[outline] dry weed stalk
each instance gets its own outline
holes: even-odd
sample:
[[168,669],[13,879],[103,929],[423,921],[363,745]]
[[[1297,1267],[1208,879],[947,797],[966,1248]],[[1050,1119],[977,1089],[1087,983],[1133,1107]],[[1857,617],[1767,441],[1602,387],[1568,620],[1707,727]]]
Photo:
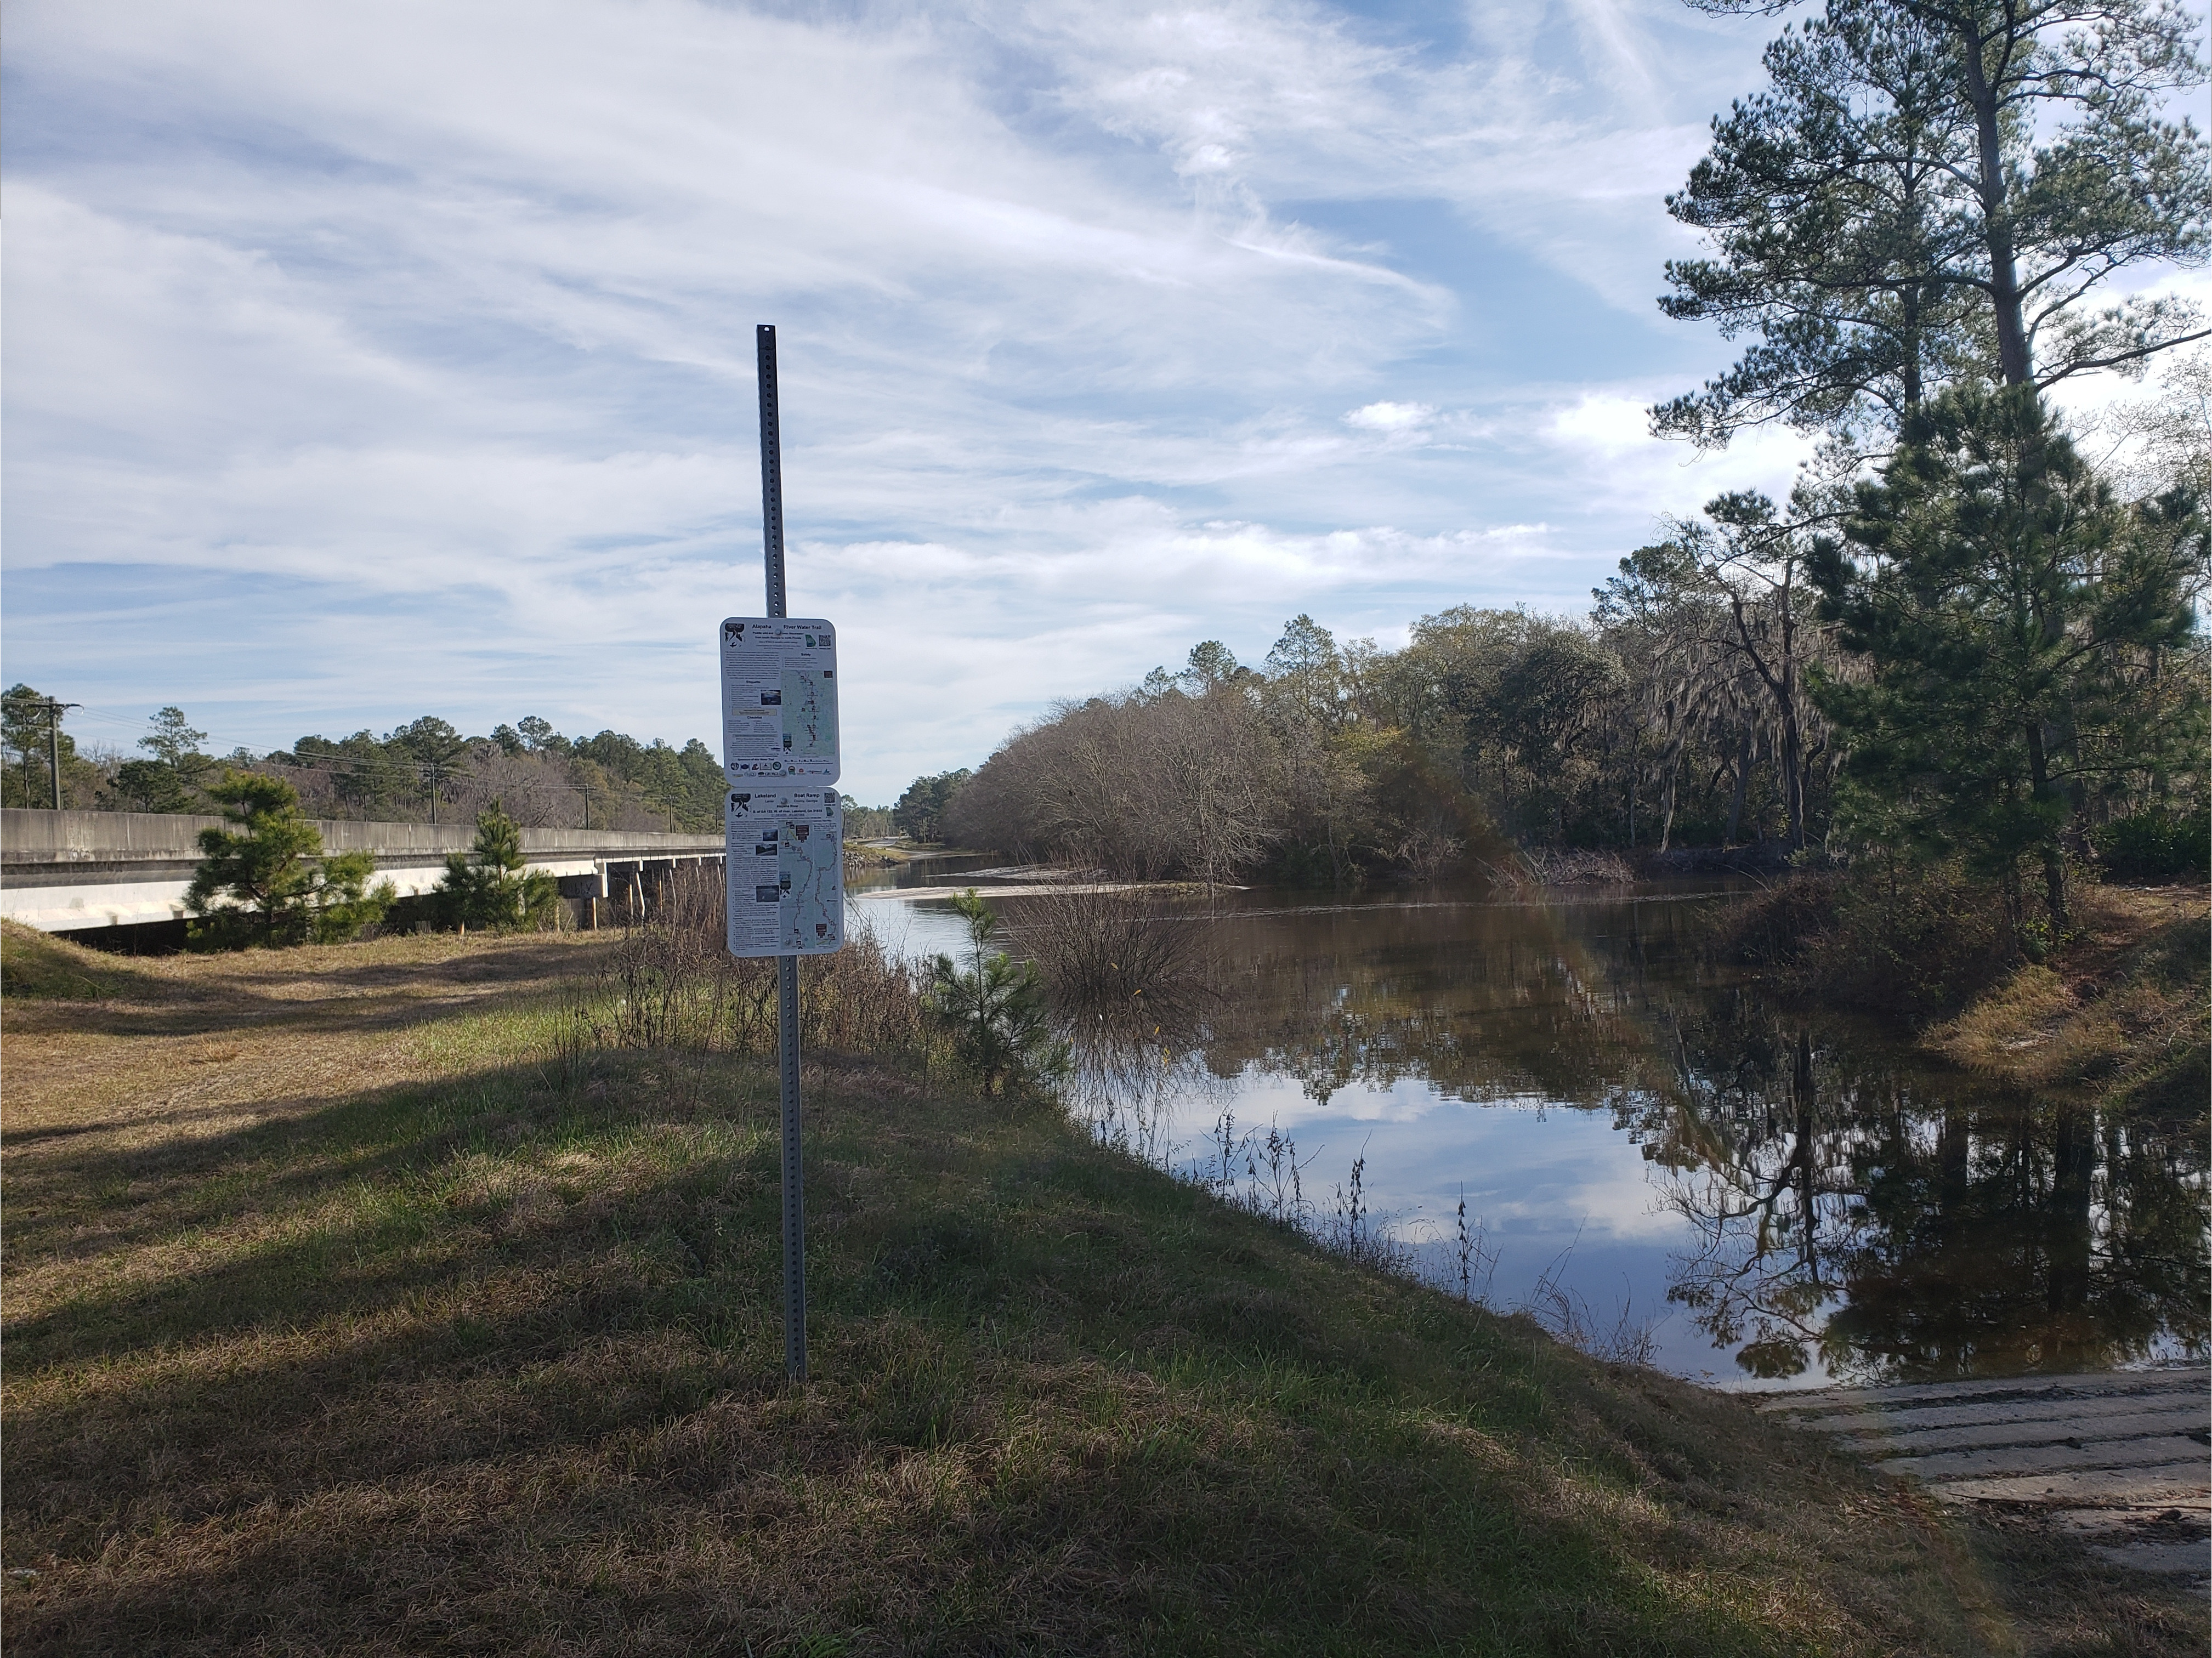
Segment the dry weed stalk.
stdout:
[[1042,974],[1055,1014],[1071,1027],[1100,1023],[1129,1034],[1158,1037],[1165,1046],[1181,1047],[1196,1035],[1223,999],[1206,918],[1155,893],[1120,891],[1064,891],[1027,899],[1018,907],[1010,932]]
[[[726,887],[716,872],[684,865],[641,898],[617,907],[623,929],[595,985],[579,992],[597,1046],[768,1057],[776,1044],[776,987],[774,960],[733,958],[726,948]],[[915,974],[890,956],[872,934],[860,931],[836,954],[806,958],[801,965],[801,1043],[807,1051],[862,1054],[886,1060],[927,1062],[931,1042]]]
[[[1303,1175],[1312,1161],[1278,1125],[1240,1133],[1232,1109],[1224,1108],[1206,1137],[1206,1154],[1195,1163],[1164,1164],[1181,1177],[1204,1187],[1226,1204],[1293,1230],[1329,1252],[1376,1272],[1447,1291],[1471,1304],[1490,1306],[1498,1258],[1479,1221],[1471,1220],[1463,1192],[1457,1206],[1443,1268],[1425,1259],[1418,1236],[1404,1236],[1393,1216],[1375,1214],[1366,1193],[1364,1153],[1357,1157],[1324,1213],[1304,1194]],[[1605,1323],[1583,1295],[1563,1285],[1560,1276],[1575,1248],[1573,1243],[1547,1267],[1528,1297],[1507,1309],[1531,1315],[1557,1339],[1606,1363],[1649,1366],[1658,1353],[1654,1320],[1637,1317],[1632,1297],[1625,1297],[1611,1325]]]
[[1605,1363],[1649,1366],[1658,1351],[1654,1321],[1635,1317],[1632,1295],[1624,1297],[1612,1327],[1604,1326],[1583,1296],[1564,1286],[1559,1276],[1579,1242],[1579,1230],[1575,1240],[1556,1257],[1516,1310],[1530,1315],[1557,1339]]

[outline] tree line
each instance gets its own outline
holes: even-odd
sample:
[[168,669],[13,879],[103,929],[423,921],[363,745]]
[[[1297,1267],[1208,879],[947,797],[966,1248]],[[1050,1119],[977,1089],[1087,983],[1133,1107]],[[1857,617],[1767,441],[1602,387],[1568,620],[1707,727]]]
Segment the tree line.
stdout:
[[[166,706],[154,715],[136,755],[82,753],[70,732],[49,730],[48,698],[19,683],[0,701],[0,803],[41,808],[54,804],[54,749],[58,748],[62,805],[76,810],[205,813],[222,809],[216,791],[233,775],[262,776],[286,783],[311,819],[472,823],[495,801],[518,827],[713,832],[722,825],[723,771],[712,749],[696,738],[679,748],[605,729],[592,737],[565,737],[537,715],[495,726],[489,736],[470,737],[441,716],[425,715],[380,735],[365,728],[343,738],[304,735],[289,749],[263,752],[240,747],[221,757],[206,751],[207,732],[193,726],[181,708]],[[848,802],[848,829],[854,834],[889,832],[889,814]]]
[[[1743,846],[1949,861],[1999,888],[2015,925],[2064,925],[2066,868],[2085,858],[2203,868],[2207,663],[2197,611],[2211,556],[2212,370],[2203,315],[2179,297],[2111,296],[2111,279],[2142,263],[2201,264],[2212,243],[2206,143],[2160,100],[2206,78],[2191,19],[2154,0],[1832,0],[1770,43],[1763,88],[1712,121],[1711,148],[1667,208],[1705,239],[1705,256],[1668,264],[1662,310],[1748,343],[1727,372],[1650,411],[1654,434],[1718,450],[1743,431],[1778,424],[1817,440],[1788,497],[1728,493],[1628,552],[1581,616],[1454,607],[1419,619],[1395,652],[1294,618],[1258,670],[1209,641],[1133,689],[1061,704],[1013,736],[973,774],[916,780],[911,812],[953,840],[1141,874],[1421,877],[1522,847]],[[2090,373],[2133,374],[2175,349],[2160,393],[2069,424],[2049,392]],[[1784,0],[1692,0],[1701,10],[1778,14]]]
[[1759,495],[1731,495],[1624,558],[1580,617],[1457,606],[1415,620],[1403,649],[1339,641],[1307,615],[1294,618],[1257,670],[1212,640],[1133,689],[1063,704],[1012,737],[976,772],[918,780],[896,810],[913,833],[1144,876],[1425,878],[1470,859],[1496,863],[1516,847],[1669,849],[1767,845],[1779,854],[1876,845],[1961,855],[2001,882],[2028,859],[2054,902],[2064,858],[2196,820],[2205,806],[2204,647],[2195,618],[2209,551],[2197,477],[2124,500],[2030,392],[1961,386],[1915,412],[1881,467],[1792,515]]

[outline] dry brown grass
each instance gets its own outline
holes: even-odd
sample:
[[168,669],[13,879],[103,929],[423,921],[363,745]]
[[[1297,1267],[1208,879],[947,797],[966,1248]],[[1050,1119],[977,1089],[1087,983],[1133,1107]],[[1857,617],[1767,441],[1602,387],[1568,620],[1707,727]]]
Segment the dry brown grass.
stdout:
[[1956,1017],[1929,1032],[1925,1043],[1966,1069],[2019,1087],[2046,1090],[2087,1088],[2117,1093],[2184,1089],[2189,1075],[2201,1071],[2206,1032],[2207,897],[2204,889],[2090,887],[2078,898],[2078,935],[2047,965],[2024,965]]
[[560,1061],[562,1021],[616,946],[568,938],[389,940],[343,949],[137,964],[99,1000],[12,999],[5,1031],[6,1486],[0,1622],[15,1653],[1921,1653],[2202,1650],[2203,1616],[2187,1598],[2063,1557],[2040,1604],[2009,1588],[2000,1546],[1732,1399],[1581,1357],[1533,1327],[1370,1272],[1092,1144],[1046,1104],[978,1101],[853,1054],[824,1054],[808,1071],[815,1383],[794,1393],[780,1376],[773,1090],[753,1061],[625,1048]]

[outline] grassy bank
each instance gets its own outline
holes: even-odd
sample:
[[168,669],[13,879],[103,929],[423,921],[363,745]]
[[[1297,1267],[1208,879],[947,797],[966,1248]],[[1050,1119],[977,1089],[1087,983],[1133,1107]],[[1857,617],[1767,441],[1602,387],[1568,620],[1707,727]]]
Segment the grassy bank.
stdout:
[[1929,1031],[1925,1044],[1967,1070],[2021,1088],[2090,1093],[2121,1106],[2200,1109],[2212,1086],[2212,1005],[2208,1005],[2207,894],[2203,887],[2134,888],[2100,885],[2081,895],[2077,932],[2045,963],[2021,965],[1956,1017]]
[[122,963],[9,930],[5,938],[6,1495],[0,1609],[9,1652],[1970,1653],[2201,1651],[2204,1613],[2185,1593],[2105,1571],[2048,1542],[1973,1530],[1733,1399],[1583,1357],[1533,1327],[1367,1272],[1089,1142],[1048,1105],[988,1101],[856,1055],[820,1054],[806,1072],[815,1382],[794,1392],[781,1378],[773,1082],[754,1060],[578,1042],[606,941],[398,938],[342,948]]
[[1955,865],[1875,859],[1844,872],[1804,872],[1774,880],[1748,901],[1718,912],[1711,947],[1729,963],[1756,968],[1770,987],[1888,1018],[1923,1032],[1956,1017],[2017,978],[2023,965],[2037,966],[2092,1000],[2106,993],[2130,952],[2164,928],[2205,925],[2208,891],[2203,884],[2148,886],[2084,880],[2072,892],[2069,925],[2063,937],[2039,926],[2033,948],[2026,947],[2007,922],[2000,894],[1992,884],[1969,878]]

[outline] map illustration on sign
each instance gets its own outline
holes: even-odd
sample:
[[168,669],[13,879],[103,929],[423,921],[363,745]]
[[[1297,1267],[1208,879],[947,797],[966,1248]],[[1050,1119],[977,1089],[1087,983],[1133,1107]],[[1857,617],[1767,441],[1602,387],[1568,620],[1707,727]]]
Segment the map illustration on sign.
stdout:
[[726,803],[726,863],[727,884],[727,948],[734,957],[825,954],[842,948],[844,920],[842,817],[839,791],[820,787],[741,787],[728,792]]
[[732,788],[763,780],[836,782],[841,774],[834,630],[826,620],[730,616],[721,623],[720,633],[725,773]]

